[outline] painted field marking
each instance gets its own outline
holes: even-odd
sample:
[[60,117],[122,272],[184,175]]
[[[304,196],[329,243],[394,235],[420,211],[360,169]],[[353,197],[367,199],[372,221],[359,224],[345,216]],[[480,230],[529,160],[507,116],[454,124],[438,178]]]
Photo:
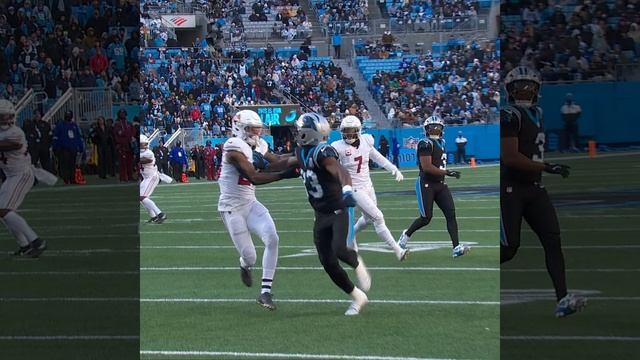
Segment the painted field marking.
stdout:
[[629,341],[631,342],[640,341],[640,337],[618,336],[501,336],[500,339],[503,340],[530,341]]
[[[499,305],[500,301],[474,301],[452,300],[380,300],[370,299],[368,304],[377,304],[396,305],[400,304],[413,305]],[[236,303],[252,303],[256,301],[255,299],[231,298],[143,298],[139,300],[143,303]],[[277,302],[284,303],[320,303],[324,304],[343,303],[351,303],[353,300],[343,299],[277,299]]]
[[310,359],[323,360],[327,359],[346,360],[456,360],[454,359],[426,358],[406,357],[398,357],[369,355],[321,354],[299,353],[262,353],[240,352],[204,351],[148,350],[141,350],[140,355],[165,356],[178,357],[182,356],[187,357],[201,356],[212,357],[218,357],[222,356],[227,357],[252,358],[283,359]]
[[[468,267],[368,267],[369,270],[384,271],[500,271],[500,268]],[[240,268],[237,266],[220,266],[216,267],[140,267],[141,271],[157,272],[202,271],[236,271]],[[324,270],[324,267],[314,266],[288,266],[276,268],[279,271],[306,271],[304,270],[317,271]],[[260,267],[254,267],[251,269],[263,269]]]
[[91,341],[98,340],[138,340],[141,338],[138,336],[116,335],[55,335],[53,336],[0,336],[0,341],[63,341],[72,340],[70,341],[85,340]]

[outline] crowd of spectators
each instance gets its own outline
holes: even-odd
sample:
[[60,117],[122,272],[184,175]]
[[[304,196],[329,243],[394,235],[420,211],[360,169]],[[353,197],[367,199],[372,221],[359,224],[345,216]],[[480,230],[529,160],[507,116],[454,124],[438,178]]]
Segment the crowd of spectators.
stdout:
[[137,27],[139,19],[137,4],[129,1],[116,1],[89,2],[84,5],[74,6],[67,2],[60,2],[56,8],[50,9],[44,0],[34,1],[30,0],[4,2],[0,16],[0,48],[3,52],[0,58],[0,96],[15,102],[28,90],[44,91],[49,99],[54,100],[70,87],[111,87],[119,99],[137,96],[134,94],[139,76],[138,58],[139,44]]
[[477,16],[479,7],[478,0],[439,0],[435,1],[429,0],[394,0],[390,3],[379,3],[382,14],[387,14],[399,24],[429,23],[435,31],[438,27],[438,21],[444,18],[465,17],[470,17]]
[[640,4],[633,0],[573,0],[564,6],[545,0],[543,1],[529,1],[515,5],[510,3],[502,4],[502,10],[509,15],[504,17],[501,26],[501,39],[503,62],[503,71],[507,72],[517,65],[529,66],[538,69],[544,81],[605,80],[614,80],[620,73],[620,64],[637,63],[640,55]]
[[231,117],[236,106],[275,103],[285,103],[292,100],[299,101],[334,120],[354,106],[357,114],[362,115],[366,108],[353,90],[355,86],[354,80],[344,76],[342,69],[331,62],[326,63],[309,61],[308,53],[303,51],[286,59],[276,57],[274,49],[270,46],[265,51],[265,56],[249,58],[247,54],[236,53],[232,62],[218,53],[210,53],[206,49],[198,48],[169,54],[166,50],[161,50],[158,59],[149,58],[155,65],[147,63],[143,81],[144,100],[142,109],[145,115],[142,126],[145,133],[151,133],[156,127],[170,134],[179,128],[202,128],[208,136],[228,136]]
[[474,45],[459,49],[452,49],[436,56],[429,53],[414,57],[406,57],[401,61],[397,70],[391,71],[378,70],[370,81],[369,87],[374,97],[390,121],[398,121],[397,125],[410,126],[418,126],[429,116],[435,113],[441,116],[447,124],[465,124],[490,122],[495,120],[499,100],[500,60],[492,44],[488,44],[484,47]]
[[311,2],[318,16],[321,25],[330,33],[350,34],[368,31],[368,18],[369,12],[367,0],[319,0]]

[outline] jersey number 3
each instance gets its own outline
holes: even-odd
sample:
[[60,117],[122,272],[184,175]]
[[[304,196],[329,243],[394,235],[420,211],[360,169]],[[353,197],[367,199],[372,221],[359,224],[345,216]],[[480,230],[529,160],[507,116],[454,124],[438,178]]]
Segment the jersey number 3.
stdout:
[[305,186],[308,194],[317,199],[322,198],[323,196],[323,189],[319,183],[317,175],[313,171],[308,169],[308,170],[302,172],[303,177],[305,182]]
[[532,159],[534,161],[539,162],[543,162],[544,158],[544,152],[545,148],[544,148],[546,140],[544,132],[539,132],[538,134],[535,142],[538,147],[538,150],[539,154],[533,154]]

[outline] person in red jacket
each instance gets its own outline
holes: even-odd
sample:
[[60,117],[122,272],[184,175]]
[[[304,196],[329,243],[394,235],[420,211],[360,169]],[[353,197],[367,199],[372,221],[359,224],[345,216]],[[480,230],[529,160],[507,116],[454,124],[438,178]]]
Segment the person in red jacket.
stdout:
[[132,173],[133,163],[133,156],[131,144],[134,134],[134,128],[127,120],[127,112],[123,109],[118,110],[118,120],[113,127],[113,135],[116,147],[116,151],[119,161],[119,175],[120,181],[129,181],[134,180]]
[[192,109],[190,114],[193,121],[194,122],[196,122],[200,120],[201,116],[201,112],[197,105],[192,108]]
[[211,181],[212,180],[216,180],[217,178],[215,170],[214,165],[216,154],[216,149],[211,146],[211,142],[212,141],[208,140],[204,149],[204,157],[206,173],[207,180]]
[[101,48],[99,46],[96,50],[96,54],[91,58],[89,63],[92,70],[94,74],[100,74],[108,69],[109,63],[108,59],[102,52]]

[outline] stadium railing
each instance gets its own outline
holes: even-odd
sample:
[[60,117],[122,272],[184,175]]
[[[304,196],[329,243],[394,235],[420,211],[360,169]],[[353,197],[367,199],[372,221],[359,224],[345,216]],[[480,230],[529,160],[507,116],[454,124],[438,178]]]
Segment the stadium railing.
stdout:
[[478,15],[476,16],[463,16],[435,19],[423,22],[400,23],[395,19],[383,19],[352,21],[338,21],[330,22],[322,26],[322,31],[325,36],[329,36],[333,34],[337,28],[341,35],[381,35],[386,31],[391,30],[394,34],[403,33],[434,33],[487,31],[489,26],[488,16],[484,15]]
[[33,89],[29,89],[16,105],[16,116],[15,118],[18,125],[22,126],[24,121],[32,118],[36,110],[43,110],[41,105],[47,102],[48,98],[46,93],[42,91],[34,91]]
[[89,88],[69,88],[43,116],[43,120],[47,121],[53,124],[64,118],[64,113],[68,110],[73,111],[76,122],[82,127],[89,126],[97,117],[102,116],[106,118],[111,118],[113,109],[112,89],[108,88],[101,88],[91,87]]

